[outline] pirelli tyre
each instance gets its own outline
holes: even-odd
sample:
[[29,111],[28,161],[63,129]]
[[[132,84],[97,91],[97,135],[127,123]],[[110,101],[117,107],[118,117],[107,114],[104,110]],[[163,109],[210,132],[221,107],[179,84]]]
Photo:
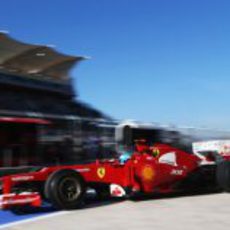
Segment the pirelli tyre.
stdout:
[[64,210],[74,209],[79,207],[83,204],[82,203],[86,190],[85,182],[80,174],[73,170],[67,169],[63,170],[60,170],[53,173],[49,176],[45,184],[44,189],[44,194],[45,196],[52,204],[53,205],[59,209],[66,209]]
[[228,192],[230,192],[230,162],[228,161],[224,161],[220,163],[217,166],[216,176],[218,185],[225,191]]

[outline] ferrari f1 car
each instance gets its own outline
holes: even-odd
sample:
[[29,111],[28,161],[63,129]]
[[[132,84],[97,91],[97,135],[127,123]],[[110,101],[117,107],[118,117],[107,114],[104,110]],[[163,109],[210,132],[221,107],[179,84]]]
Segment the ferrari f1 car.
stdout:
[[30,171],[3,176],[1,179],[1,190],[2,192],[0,200],[1,208],[6,209],[15,206],[25,205],[40,206],[43,200],[47,200],[60,209],[72,209],[81,205],[86,193],[87,188],[92,188],[96,190],[98,194],[108,193],[112,196],[119,197],[128,197],[137,194],[167,193],[175,191],[186,190],[190,190],[196,188],[202,188],[206,186],[215,186],[216,182],[222,188],[227,191],[230,191],[230,160],[229,141],[210,142],[194,143],[193,147],[194,153],[189,153],[165,144],[156,144],[153,146],[148,146],[144,143],[139,142],[136,146],[136,151],[126,161],[121,163],[119,159],[101,160],[86,164],[82,164],[63,166],[41,167],[34,168]]

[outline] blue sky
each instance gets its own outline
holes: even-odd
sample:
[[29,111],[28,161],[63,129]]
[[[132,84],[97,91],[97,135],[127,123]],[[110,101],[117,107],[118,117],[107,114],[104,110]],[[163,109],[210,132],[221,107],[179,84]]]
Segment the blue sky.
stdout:
[[188,125],[230,129],[230,108],[229,104],[230,68],[230,1],[215,0],[54,0],[2,0],[0,11],[0,29],[10,31],[11,36],[30,43],[47,44],[55,44],[58,50],[70,54],[92,56],[91,60],[83,62],[73,70],[74,81],[81,99],[102,110],[113,117],[121,119],[131,118],[143,121],[153,121],[181,125]]

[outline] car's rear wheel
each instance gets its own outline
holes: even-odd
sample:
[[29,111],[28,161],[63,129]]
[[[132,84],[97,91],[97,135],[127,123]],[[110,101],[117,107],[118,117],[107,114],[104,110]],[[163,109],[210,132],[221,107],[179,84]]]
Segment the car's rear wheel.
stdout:
[[228,161],[224,161],[222,162],[217,165],[217,169],[216,176],[218,185],[225,191],[230,192],[230,162]]
[[44,190],[45,196],[54,206],[60,209],[73,209],[79,207],[82,203],[86,189],[85,183],[81,175],[73,170],[65,169],[66,170],[62,170],[55,172],[49,176],[48,180],[46,181]]

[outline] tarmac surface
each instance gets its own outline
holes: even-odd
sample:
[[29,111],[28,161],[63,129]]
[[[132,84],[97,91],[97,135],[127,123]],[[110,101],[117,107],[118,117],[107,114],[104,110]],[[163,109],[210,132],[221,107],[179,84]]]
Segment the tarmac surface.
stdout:
[[115,200],[113,199],[105,201],[92,200],[83,208],[78,210],[70,211],[57,212],[44,218],[37,219],[24,223],[20,223],[13,226],[4,228],[8,230],[23,230],[27,229],[34,230],[57,230],[61,229],[68,230],[74,230],[78,229],[85,230],[131,230],[146,230],[150,229],[171,230],[173,229],[178,230],[198,230],[202,229],[215,230],[226,230],[230,228],[230,194],[224,193],[207,193],[203,194],[178,195],[156,196],[133,201],[127,200]]

